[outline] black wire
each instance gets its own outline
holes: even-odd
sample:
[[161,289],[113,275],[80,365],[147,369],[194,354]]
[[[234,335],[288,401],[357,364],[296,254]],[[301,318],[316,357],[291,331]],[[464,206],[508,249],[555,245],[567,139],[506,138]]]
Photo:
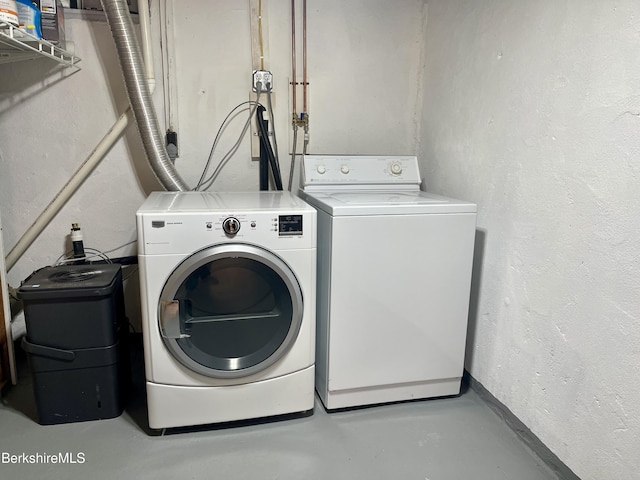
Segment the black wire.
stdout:
[[266,110],[262,105],[258,105],[256,112],[258,128],[260,132],[260,141],[264,146],[268,157],[272,172],[276,190],[283,190],[283,188],[279,164],[275,156],[268,137],[268,130],[265,125],[266,121],[264,119],[263,114]]
[[278,160],[274,153],[268,134],[268,124],[266,120],[264,120],[263,114],[265,111],[264,107],[258,107],[258,118],[257,122],[261,133],[260,138],[262,144],[264,145],[273,177],[273,179],[276,190],[283,190],[282,182],[279,164]]
[[276,136],[275,119],[273,109],[271,96],[272,94],[271,90],[268,90],[267,95],[267,104],[270,118],[272,123],[273,143],[274,151],[276,160],[277,160],[279,164],[279,158],[278,145]]
[[115,264],[119,264],[125,266],[130,265],[134,265],[138,263],[138,257],[136,256],[125,256],[127,257],[122,257],[110,258],[111,262]]
[[[269,191],[269,161],[266,148],[264,143],[261,139],[262,134],[258,130],[259,142],[259,191]],[[256,124],[258,124],[257,115],[256,116]]]

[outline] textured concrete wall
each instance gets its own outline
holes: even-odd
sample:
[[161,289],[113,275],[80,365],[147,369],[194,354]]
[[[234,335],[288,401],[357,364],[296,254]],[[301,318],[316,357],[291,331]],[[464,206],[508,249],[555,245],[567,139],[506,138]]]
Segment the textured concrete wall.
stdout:
[[640,4],[631,0],[614,2],[496,0],[474,1],[430,0],[426,40],[424,109],[420,153],[428,189],[479,203],[476,263],[466,364],[472,375],[521,419],[564,462],[584,480],[636,478],[640,469],[640,305],[638,291],[640,280],[640,160]]

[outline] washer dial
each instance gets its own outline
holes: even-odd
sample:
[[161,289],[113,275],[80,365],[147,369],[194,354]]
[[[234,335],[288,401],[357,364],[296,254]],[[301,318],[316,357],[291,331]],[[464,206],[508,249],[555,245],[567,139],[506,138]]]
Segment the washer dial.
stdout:
[[402,164],[397,161],[393,161],[389,166],[389,172],[393,175],[399,175],[402,173],[403,169]]
[[228,217],[222,222],[222,227],[225,233],[230,236],[235,236],[240,229],[241,225],[239,220],[234,217]]

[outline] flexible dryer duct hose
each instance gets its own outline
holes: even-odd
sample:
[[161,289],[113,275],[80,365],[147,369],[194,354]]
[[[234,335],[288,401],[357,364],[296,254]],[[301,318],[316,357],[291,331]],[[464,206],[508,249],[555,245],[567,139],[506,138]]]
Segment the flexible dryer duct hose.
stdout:
[[171,191],[185,191],[190,189],[178,174],[167,153],[155,113],[145,75],[145,71],[140,50],[126,0],[101,0],[102,6],[111,29],[123,73],[128,96],[148,160],[153,171],[164,188]]

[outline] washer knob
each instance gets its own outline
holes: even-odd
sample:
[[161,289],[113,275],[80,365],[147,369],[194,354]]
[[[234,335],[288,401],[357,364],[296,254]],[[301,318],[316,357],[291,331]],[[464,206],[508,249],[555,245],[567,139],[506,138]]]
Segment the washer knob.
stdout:
[[317,170],[318,173],[322,175],[322,174],[326,173],[326,167],[323,165],[318,165],[316,170]]
[[240,224],[239,220],[233,217],[228,217],[222,222],[222,227],[225,233],[230,236],[235,236],[240,229],[241,224]]
[[395,161],[390,164],[389,170],[392,175],[398,175],[402,173],[403,168],[400,162]]
[[342,165],[340,171],[344,174],[348,174],[350,171],[350,169],[348,165]]

